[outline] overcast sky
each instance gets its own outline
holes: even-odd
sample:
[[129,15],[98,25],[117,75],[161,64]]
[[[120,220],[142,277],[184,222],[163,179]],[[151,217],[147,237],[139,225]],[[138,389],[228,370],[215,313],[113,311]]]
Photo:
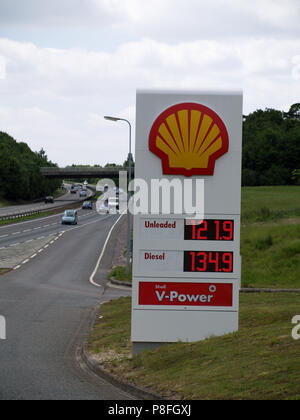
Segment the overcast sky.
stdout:
[[92,164],[121,163],[126,159],[128,151],[128,129],[125,123],[114,123],[103,120],[103,115],[113,115],[129,119],[135,124],[135,96],[137,88],[244,89],[244,114],[268,107],[285,110],[300,100],[300,0],[292,0],[159,0],[0,0],[0,130],[7,132],[18,140],[27,142],[34,151],[45,149],[49,158],[61,166],[74,163]]

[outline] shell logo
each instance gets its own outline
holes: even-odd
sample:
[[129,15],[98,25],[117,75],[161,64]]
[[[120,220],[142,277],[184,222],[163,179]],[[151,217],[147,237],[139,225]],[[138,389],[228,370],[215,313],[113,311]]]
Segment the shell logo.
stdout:
[[212,110],[206,106],[195,103],[183,103],[173,106],[164,111],[155,121],[150,132],[149,141],[149,149],[162,160],[163,173],[167,175],[182,175],[186,176],[201,175],[213,175],[216,160],[228,152],[229,144],[228,133],[225,125],[219,116]]

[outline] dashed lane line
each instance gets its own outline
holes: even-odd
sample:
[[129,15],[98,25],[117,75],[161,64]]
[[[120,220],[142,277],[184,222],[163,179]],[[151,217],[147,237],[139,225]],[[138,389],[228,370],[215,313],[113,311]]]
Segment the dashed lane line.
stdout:
[[[51,243],[52,245],[55,241],[54,240],[46,244],[29,257],[27,258],[19,264],[14,267],[13,270],[16,270],[20,268],[24,265],[28,263],[31,259],[32,261],[36,256],[42,252],[50,246]],[[62,234],[61,233],[55,237],[56,241]]]
[[[9,236],[21,234],[30,232],[34,230],[43,229],[52,226],[58,225],[61,223],[59,222],[53,222],[55,223],[48,224],[41,226],[34,227],[29,229],[27,229],[20,231],[15,232],[3,235],[0,236],[0,238],[4,238]],[[95,211],[78,216],[80,217],[79,218],[85,217],[95,213]],[[50,216],[48,217],[52,217],[54,216]],[[6,227],[8,226],[5,226],[2,228]],[[23,222],[26,223],[28,222]]]
[[[79,229],[94,223],[99,222],[99,220],[97,220],[82,225],[71,228],[66,231],[65,230],[63,231],[57,232],[55,238],[45,245],[34,254],[13,268],[13,270],[16,270],[20,268],[31,260],[33,259],[39,254],[45,250],[52,244],[60,238],[63,234],[72,230]],[[116,223],[114,224],[112,229],[111,229],[105,244],[104,249],[105,251],[105,248],[111,233],[114,227],[120,219],[121,218],[123,214],[118,218],[118,219]],[[102,221],[112,216],[107,216],[100,219]],[[39,238],[37,239],[43,239],[46,237],[44,236]],[[17,244],[10,245],[10,246],[14,246],[19,245],[19,243]],[[52,234],[48,236],[53,236],[53,234]]]

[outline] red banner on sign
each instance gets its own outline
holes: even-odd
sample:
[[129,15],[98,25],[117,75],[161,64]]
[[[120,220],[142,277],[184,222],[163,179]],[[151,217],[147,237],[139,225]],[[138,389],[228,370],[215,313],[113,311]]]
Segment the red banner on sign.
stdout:
[[143,282],[139,282],[139,305],[149,305],[194,306],[220,306],[229,307],[233,305],[233,285],[230,283],[193,283]]

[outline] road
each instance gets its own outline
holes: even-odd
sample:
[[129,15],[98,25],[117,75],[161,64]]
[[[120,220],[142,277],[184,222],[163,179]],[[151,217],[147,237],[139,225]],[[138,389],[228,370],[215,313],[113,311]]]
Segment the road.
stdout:
[[[74,230],[74,226],[61,224],[61,214],[56,214],[56,215],[40,218],[30,221],[13,224],[0,227],[0,249],[29,241],[33,239],[37,239],[42,237],[46,237],[51,235],[70,230]],[[79,226],[94,222],[106,216],[107,215],[100,215],[94,210],[83,210],[79,209],[78,214]]]
[[[0,217],[6,215],[15,214],[27,211],[42,210],[52,209],[56,207],[70,204],[79,200],[79,191],[75,194],[70,194],[70,189],[71,185],[65,184],[67,191],[66,193],[54,200],[54,203],[49,203],[45,204],[44,201],[28,204],[9,206],[0,208]],[[87,189],[88,197],[92,195],[92,191],[88,190]]]
[[[0,277],[0,314],[6,318],[7,340],[0,340],[0,400],[117,400],[134,398],[129,395],[80,368],[77,356],[78,349],[87,337],[95,309],[101,302],[131,293],[104,287],[106,275],[111,263],[114,234],[110,240],[99,271],[94,279],[103,287],[96,287],[89,282],[89,278],[95,266],[109,232],[119,215],[99,215],[93,211],[84,216],[81,211],[79,224],[75,229],[63,227],[65,232],[53,245],[20,268]],[[26,235],[45,234],[60,229],[59,219],[54,217],[24,224],[11,226],[1,230],[1,235],[9,234],[0,241],[21,240],[26,240]],[[35,228],[40,226],[39,232],[35,234]],[[13,235],[14,229],[21,234]]]
[[[77,226],[63,225],[61,223],[61,217],[62,213],[54,215],[35,219],[29,221],[16,223],[9,225],[0,226],[0,254],[2,249],[32,241],[34,239],[44,238],[67,231],[77,229]],[[98,214],[96,210],[96,205],[94,202],[93,206],[93,210],[86,210],[78,209],[78,226],[86,225],[95,223],[96,221],[107,217],[107,214]],[[122,212],[125,209],[126,205],[126,194],[120,194],[120,208]],[[92,194],[90,190],[88,194]]]

